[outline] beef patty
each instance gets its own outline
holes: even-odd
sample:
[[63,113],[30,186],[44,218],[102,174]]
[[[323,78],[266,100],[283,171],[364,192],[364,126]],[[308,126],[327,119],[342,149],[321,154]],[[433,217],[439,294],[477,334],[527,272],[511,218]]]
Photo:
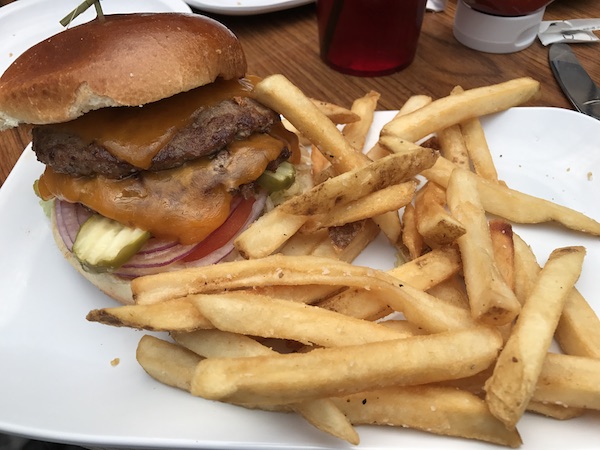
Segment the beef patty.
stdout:
[[[214,154],[231,142],[236,139],[242,139],[256,132],[267,132],[280,117],[273,111],[249,98],[237,97],[231,100],[226,100],[214,106],[199,108],[193,115],[192,123],[178,132],[167,145],[160,150],[152,160],[150,171],[156,171],[174,168],[200,157]],[[39,161],[49,166],[57,172],[78,176],[101,175],[110,178],[123,178],[142,170],[115,157],[107,150],[96,142],[86,142],[77,136],[63,132],[51,126],[39,126],[33,128],[33,149]]]

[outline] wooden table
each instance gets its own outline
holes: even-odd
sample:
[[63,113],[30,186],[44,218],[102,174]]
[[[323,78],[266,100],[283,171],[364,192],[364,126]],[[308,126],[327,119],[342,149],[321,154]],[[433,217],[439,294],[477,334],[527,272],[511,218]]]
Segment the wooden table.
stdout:
[[[362,78],[340,74],[327,67],[318,56],[317,29],[314,4],[285,11],[254,16],[212,16],[231,28],[242,42],[249,64],[249,72],[261,76],[281,72],[308,95],[349,106],[353,100],[372,89],[381,93],[379,110],[398,109],[411,94],[420,93],[438,97],[447,95],[455,84],[467,88],[496,83],[523,76],[532,76],[543,84],[542,96],[534,102],[538,105],[571,108],[552,75],[547,59],[547,49],[537,40],[528,49],[512,54],[487,54],[464,47],[453,38],[452,27],[456,0],[450,0],[445,13],[426,13],[415,61],[411,66],[396,74],[375,78]],[[30,141],[26,126],[0,133],[0,185],[4,182],[22,151]],[[596,0],[557,0],[546,8],[545,20],[600,17],[600,3]],[[582,44],[573,46],[575,51],[594,79],[600,83],[600,65],[596,62],[600,44]],[[0,0],[0,5],[8,4],[13,0]]]

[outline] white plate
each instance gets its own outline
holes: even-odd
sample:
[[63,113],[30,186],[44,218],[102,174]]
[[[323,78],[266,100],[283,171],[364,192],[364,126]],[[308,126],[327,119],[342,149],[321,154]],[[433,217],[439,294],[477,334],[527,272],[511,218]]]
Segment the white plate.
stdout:
[[314,0],[186,0],[187,3],[193,7],[203,11],[219,14],[230,15],[253,15],[279,11],[309,4],[314,2]]
[[[64,17],[80,4],[82,0],[19,0],[0,8],[0,75],[21,54],[26,50],[37,43],[65,29],[59,22]],[[187,4],[181,0],[102,0],[102,8],[105,14],[141,12],[179,12],[190,13],[191,10]],[[92,20],[96,15],[94,6],[90,8],[74,20],[72,24],[80,24]]]
[[[47,221],[32,190],[32,184],[43,169],[27,148],[0,192],[0,431],[88,446],[187,448],[303,449],[345,448],[349,446],[317,431],[294,415],[253,411],[204,400],[162,385],[148,377],[135,361],[135,348],[143,332],[86,322],[85,316],[92,309],[115,304],[80,277],[63,259],[53,242]],[[572,111],[546,108],[517,108],[484,119],[483,123],[501,176],[509,185],[574,208],[600,220],[600,122]],[[600,270],[600,247],[598,239],[550,225],[515,227],[531,245],[543,264],[553,247],[575,244],[586,245],[588,252],[578,287],[598,313],[600,301],[597,277]],[[519,425],[525,444],[522,449],[563,448],[598,448],[598,414],[563,422],[527,414]],[[437,436],[410,430],[381,427],[359,427],[363,449],[421,448],[492,449],[497,447],[476,442]],[[384,269],[391,267],[395,258],[381,238],[365,251],[358,262]],[[376,114],[376,127],[382,126],[394,112]],[[120,363],[113,367],[110,361],[120,357]]]

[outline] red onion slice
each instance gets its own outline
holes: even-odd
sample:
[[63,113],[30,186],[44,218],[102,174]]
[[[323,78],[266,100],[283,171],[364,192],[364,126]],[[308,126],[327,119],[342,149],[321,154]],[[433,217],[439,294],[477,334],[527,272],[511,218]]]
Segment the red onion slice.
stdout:
[[89,210],[78,203],[71,203],[57,199],[55,199],[54,204],[56,225],[66,247],[71,250],[80,227],[92,214]]

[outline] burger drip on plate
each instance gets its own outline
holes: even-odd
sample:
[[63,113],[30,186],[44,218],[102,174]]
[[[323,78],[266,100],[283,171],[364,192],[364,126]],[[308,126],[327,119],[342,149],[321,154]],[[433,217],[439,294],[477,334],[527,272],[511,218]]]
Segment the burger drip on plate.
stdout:
[[[223,24],[197,14],[113,14],[66,30],[28,49],[0,77],[0,130],[24,123],[32,124],[32,150],[46,167],[36,185],[40,198],[53,201],[52,226],[55,241],[67,260],[85,277],[110,296],[123,303],[132,302],[129,280],[141,275],[220,261],[232,253],[234,238],[262,214],[269,189],[286,189],[290,177],[278,185],[284,168],[301,162],[297,137],[282,126],[279,114],[253,99],[253,86],[259,79],[247,76],[245,55],[237,38]],[[97,265],[80,255],[89,243],[103,257]],[[93,246],[99,234],[105,239],[107,251]],[[108,250],[117,256],[105,257]],[[278,176],[269,178],[273,170]]]

